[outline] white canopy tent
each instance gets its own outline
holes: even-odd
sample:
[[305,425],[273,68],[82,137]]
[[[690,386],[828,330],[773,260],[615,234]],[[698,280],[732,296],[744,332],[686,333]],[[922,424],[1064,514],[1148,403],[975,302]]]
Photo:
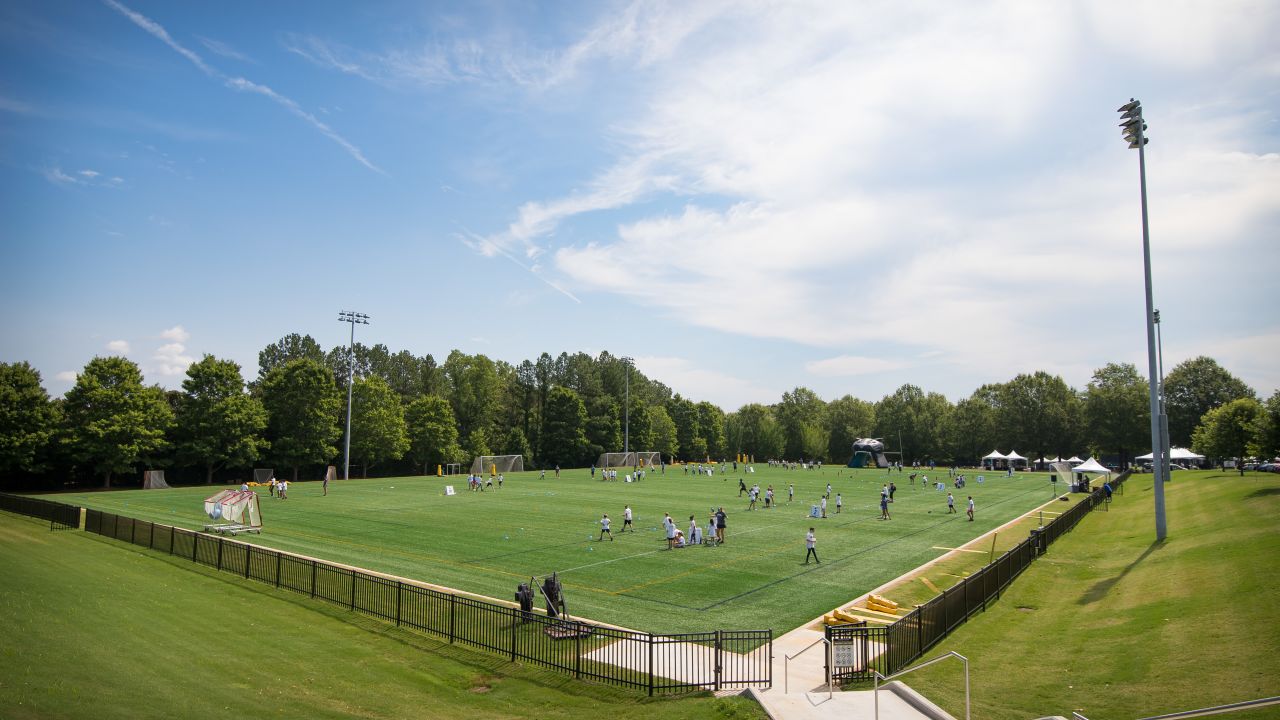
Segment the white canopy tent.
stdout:
[[[1176,461],[1179,460],[1203,460],[1205,456],[1193,452],[1184,448],[1170,447],[1170,460]],[[1149,453],[1145,455],[1136,457],[1135,460],[1142,461],[1149,461],[1153,459],[1154,453]]]
[[993,451],[981,459],[982,464],[989,469],[993,470],[997,468],[997,463],[1001,463],[1002,466],[1007,465],[1008,461],[1007,456],[999,452],[998,449],[993,449]]
[[1010,465],[1027,465],[1027,458],[1018,454],[1016,450],[1012,450],[1006,457]]
[[1073,456],[1065,461],[1073,464],[1079,464],[1085,462],[1077,456]]
[[1105,474],[1109,475],[1112,471],[1098,463],[1091,457],[1075,467],[1071,470],[1076,473]]

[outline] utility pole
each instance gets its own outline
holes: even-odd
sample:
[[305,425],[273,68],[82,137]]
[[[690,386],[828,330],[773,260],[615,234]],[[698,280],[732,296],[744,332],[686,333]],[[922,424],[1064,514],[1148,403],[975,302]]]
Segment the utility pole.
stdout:
[[369,315],[350,311],[339,311],[339,322],[347,322],[351,324],[348,364],[348,390],[345,437],[344,446],[344,469],[343,480],[349,480],[349,460],[351,435],[352,391],[354,364],[354,325],[359,324],[369,324]]

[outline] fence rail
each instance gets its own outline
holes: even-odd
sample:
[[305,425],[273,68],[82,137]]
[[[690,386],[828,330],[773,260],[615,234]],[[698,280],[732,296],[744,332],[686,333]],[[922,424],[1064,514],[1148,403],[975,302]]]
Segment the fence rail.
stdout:
[[[825,637],[833,643],[852,644],[853,665],[826,668],[828,675],[836,682],[872,680],[876,671],[885,676],[892,675],[919,658],[975,613],[986,609],[988,603],[998,600],[1004,589],[1055,541],[1076,526],[1086,514],[1108,501],[1104,491],[1099,488],[1042,528],[1035,529],[1028,538],[970,576],[888,626],[839,626],[826,628]],[[1120,487],[1128,476],[1126,471],[1112,482],[1113,489]]]
[[289,590],[385,621],[507,656],[511,660],[568,673],[575,677],[642,690],[652,694],[752,685],[771,686],[772,630],[718,631],[677,635],[637,632],[571,620],[560,620],[483,600],[444,592],[350,568],[217,536],[91,509],[85,511],[85,531],[191,560],[198,564]]
[[77,529],[80,523],[81,507],[42,499],[4,493],[0,493],[0,510],[12,512],[49,521],[51,530],[72,529]]

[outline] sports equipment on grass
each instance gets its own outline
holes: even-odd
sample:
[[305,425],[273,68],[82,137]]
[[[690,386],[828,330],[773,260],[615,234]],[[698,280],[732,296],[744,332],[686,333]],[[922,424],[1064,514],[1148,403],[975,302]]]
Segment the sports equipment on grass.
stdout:
[[163,470],[149,470],[144,472],[143,489],[167,489],[171,487],[166,483]]
[[661,461],[661,453],[654,451],[633,451],[629,452],[622,452],[604,453],[599,456],[596,465],[603,468],[620,467],[650,467],[659,465]]
[[254,491],[224,490],[204,500],[204,511],[211,519],[227,521],[220,524],[205,524],[204,530],[235,535],[239,532],[261,532],[261,518],[257,495]]
[[475,457],[470,471],[474,474],[482,474],[487,471],[491,474],[517,472],[523,472],[523,455],[486,455]]

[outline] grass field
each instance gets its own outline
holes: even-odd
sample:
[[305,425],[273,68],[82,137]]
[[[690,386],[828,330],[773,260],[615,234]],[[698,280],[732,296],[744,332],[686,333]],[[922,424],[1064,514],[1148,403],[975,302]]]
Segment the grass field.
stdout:
[[[268,546],[501,598],[510,598],[518,582],[558,571],[564,583],[571,614],[642,630],[673,632],[725,628],[789,630],[1051,499],[1052,489],[1043,473],[1008,477],[996,472],[956,493],[959,514],[946,515],[945,493],[910,484],[906,473],[891,476],[899,485],[890,521],[879,521],[878,491],[890,478],[884,469],[783,470],[757,465],[757,472],[697,477],[673,468],[637,483],[594,481],[587,470],[565,470],[559,479],[533,472],[510,475],[501,491],[467,492],[464,478],[407,477],[333,483],[326,498],[318,482],[294,484],[285,502],[263,495],[264,534],[240,538]],[[61,495],[57,499],[197,530],[206,521],[201,502],[211,488],[197,487],[155,491],[122,491]],[[668,551],[660,525],[663,512],[670,512],[683,530],[692,512],[703,527],[712,507],[723,506],[729,515],[726,545]],[[738,496],[738,477],[774,487],[781,502],[778,509],[747,511],[747,498]],[[843,513],[836,515],[833,494],[826,520],[810,520],[807,511],[829,484],[845,497]],[[805,531],[815,525],[822,565],[803,566]],[[597,541],[602,512],[611,514],[616,541]],[[621,534],[623,504],[632,505],[637,532]],[[977,522],[967,522],[962,510],[968,493],[976,497]],[[446,481],[455,484],[461,494],[447,498],[442,493]],[[787,505],[787,484],[795,484],[796,502]]]
[[[1017,579],[1003,597],[929,652],[929,659],[954,649],[972,662],[973,717],[1015,720],[1077,711],[1090,718],[1135,718],[1280,695],[1280,577],[1275,568],[1280,555],[1280,475],[1261,473],[1178,472],[1166,489],[1168,536],[1163,544],[1155,544],[1151,475],[1133,475],[1108,512],[1093,512]],[[963,697],[959,664],[942,663],[904,679],[957,717],[962,717]],[[1229,714],[1235,720],[1280,718],[1280,707]]]
[[660,701],[511,663],[501,656],[461,648],[287,592],[83,532],[50,532],[47,523],[0,512],[0,705],[0,717],[12,720],[64,718],[376,718],[515,718],[652,720],[655,716],[746,720],[765,717],[757,704],[744,698],[694,697]]

